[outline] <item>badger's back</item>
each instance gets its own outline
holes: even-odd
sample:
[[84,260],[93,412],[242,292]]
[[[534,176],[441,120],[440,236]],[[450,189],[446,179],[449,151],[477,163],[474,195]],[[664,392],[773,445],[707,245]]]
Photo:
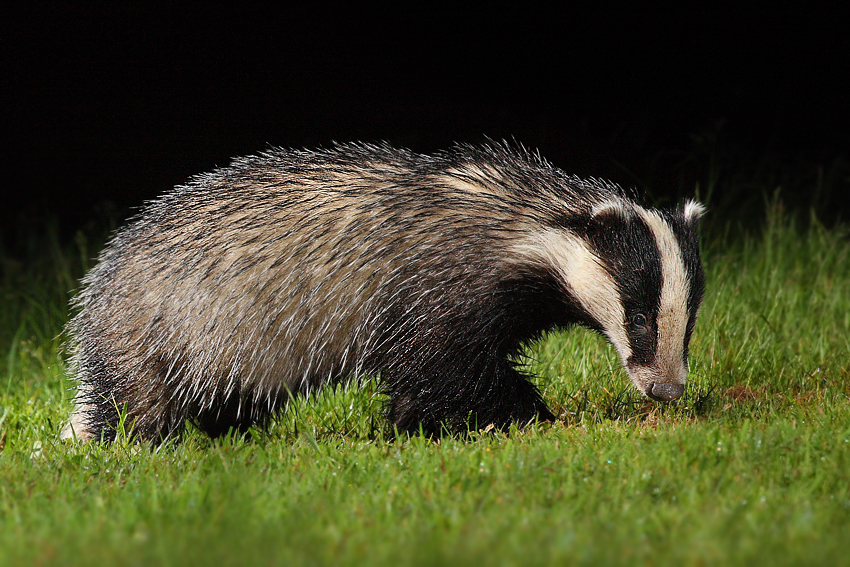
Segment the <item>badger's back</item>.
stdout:
[[547,230],[566,230],[586,222],[596,207],[626,198],[612,185],[570,177],[534,156],[502,146],[461,146],[432,158],[384,146],[347,145],[320,152],[274,150],[196,178],[146,206],[113,240],[85,280],[76,302],[79,312],[69,325],[79,389],[77,410],[65,435],[111,437],[122,407],[139,436],[155,439],[179,431],[187,418],[215,436],[232,427],[242,430],[275,412],[291,395],[364,374],[381,374],[391,397],[390,416],[401,429],[461,427],[471,419],[501,425],[509,421],[551,416],[533,386],[507,362],[524,343],[550,328],[580,321],[594,326],[557,278],[557,272],[522,247]]

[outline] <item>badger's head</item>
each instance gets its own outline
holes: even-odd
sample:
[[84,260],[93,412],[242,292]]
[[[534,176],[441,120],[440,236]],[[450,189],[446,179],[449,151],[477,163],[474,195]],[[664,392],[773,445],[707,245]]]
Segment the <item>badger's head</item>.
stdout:
[[689,343],[704,292],[704,278],[699,255],[696,227],[705,207],[691,200],[674,212],[647,210],[623,200],[611,200],[596,205],[589,214],[568,228],[550,229],[536,233],[521,246],[524,255],[546,265],[564,289],[575,318],[584,324],[603,333],[615,347],[634,385],[652,399],[664,401],[676,400],[682,396],[687,376]]

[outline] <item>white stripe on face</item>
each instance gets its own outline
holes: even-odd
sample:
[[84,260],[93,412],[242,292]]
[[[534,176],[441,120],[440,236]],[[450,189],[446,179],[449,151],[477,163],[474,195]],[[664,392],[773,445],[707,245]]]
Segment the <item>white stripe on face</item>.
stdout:
[[513,251],[518,255],[542,267],[555,269],[562,283],[580,303],[582,308],[588,313],[601,325],[606,336],[613,345],[624,362],[631,356],[631,349],[624,325],[625,315],[620,293],[615,282],[605,269],[597,256],[590,250],[582,239],[564,230],[549,228],[529,235],[525,240],[514,247]]
[[[671,228],[659,213],[637,207],[637,212],[644,220],[654,235],[661,259],[662,281],[660,304],[657,320],[656,362],[652,365],[656,375],[650,379],[645,372],[638,372],[643,375],[641,381],[648,380],[652,383],[667,383],[684,384],[687,376],[687,370],[684,363],[684,340],[688,319],[688,299],[690,284],[679,244]],[[646,388],[649,384],[643,383],[638,386]]]

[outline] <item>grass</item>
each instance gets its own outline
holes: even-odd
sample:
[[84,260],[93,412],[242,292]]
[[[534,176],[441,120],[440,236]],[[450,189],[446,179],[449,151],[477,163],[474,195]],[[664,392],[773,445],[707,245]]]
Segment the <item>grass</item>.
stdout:
[[3,260],[0,352],[7,358],[0,384],[0,564],[407,565],[454,564],[548,565],[559,564],[795,565],[799,564],[850,565],[845,551],[850,515],[850,242],[843,227],[827,229],[811,218],[802,230],[776,199],[770,203],[763,231],[731,239],[714,230],[705,240],[708,292],[692,347],[692,375],[685,398],[668,406],[651,403],[632,392],[610,346],[583,330],[553,335],[529,350],[530,365],[563,421],[502,433],[478,431],[463,439],[391,438],[379,416],[381,400],[373,381],[360,388],[325,390],[308,402],[300,401],[267,431],[255,431],[253,440],[225,439],[213,442],[191,430],[182,442],[154,450],[124,441],[108,446],[62,444],[56,435],[71,407],[61,354],[61,326],[66,319],[67,292],[86,267],[85,238],[65,250],[49,232],[37,248],[51,253],[22,263]]

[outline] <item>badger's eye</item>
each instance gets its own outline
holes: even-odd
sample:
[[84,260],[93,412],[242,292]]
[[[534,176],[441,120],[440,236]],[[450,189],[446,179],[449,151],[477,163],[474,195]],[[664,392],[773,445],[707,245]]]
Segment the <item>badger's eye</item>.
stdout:
[[647,332],[648,328],[648,321],[647,316],[643,313],[640,312],[633,315],[630,322],[630,325],[633,331],[641,334]]

